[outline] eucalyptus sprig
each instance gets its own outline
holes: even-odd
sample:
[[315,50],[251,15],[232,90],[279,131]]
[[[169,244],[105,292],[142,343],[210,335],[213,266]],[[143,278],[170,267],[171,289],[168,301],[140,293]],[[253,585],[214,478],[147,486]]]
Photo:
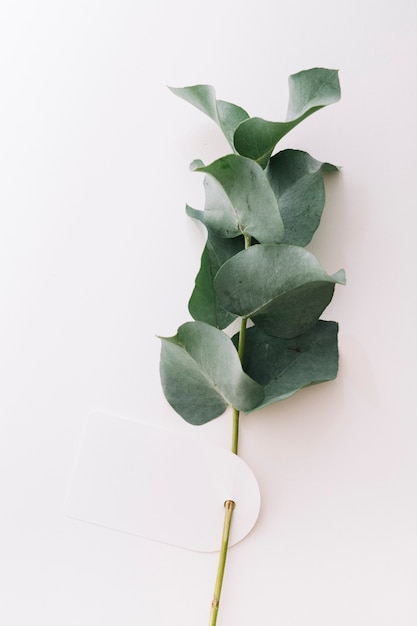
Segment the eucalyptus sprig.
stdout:
[[[288,149],[274,153],[278,142],[299,123],[316,111],[341,99],[337,69],[313,68],[290,76],[287,121],[274,122],[251,116],[241,107],[218,99],[212,85],[200,85],[171,89],[173,93],[197,107],[217,123],[231,146],[232,152],[207,165],[198,159],[191,164],[191,169],[204,175],[205,201],[204,211],[186,206],[186,214],[204,224],[207,234],[200,265],[188,306],[192,320],[181,325],[175,336],[162,338],[160,368],[162,386],[166,399],[179,415],[192,425],[204,424],[223,414],[227,407],[232,407],[232,452],[238,454],[239,413],[250,413],[288,397],[306,386],[335,379],[338,369],[338,323],[319,319],[332,299],[336,284],[345,284],[344,270],[329,276],[312,253],[305,249],[319,225],[325,201],[323,172],[338,170],[336,166],[318,161],[304,151]],[[209,626],[216,624],[234,502],[225,502],[225,519],[217,579]],[[230,324],[240,319],[240,331],[231,337]]]

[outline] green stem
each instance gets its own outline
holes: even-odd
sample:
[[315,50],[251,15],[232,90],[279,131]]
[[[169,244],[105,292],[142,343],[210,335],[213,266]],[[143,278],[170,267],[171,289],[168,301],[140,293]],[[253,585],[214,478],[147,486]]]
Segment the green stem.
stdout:
[[[227,553],[232,515],[235,505],[234,501],[228,500],[225,503],[225,514],[223,532],[216,581],[211,610],[209,626],[216,626],[225,567]],[[238,451],[239,423],[240,412],[233,406],[232,421],[232,452],[237,455]],[[243,362],[246,335],[247,321],[247,317],[242,317],[240,327],[238,347],[238,354],[241,362]],[[251,245],[251,237],[245,234],[245,250]]]
[[218,613],[223,580],[227,555],[232,514],[235,507],[235,502],[228,500],[224,503],[225,513],[223,531],[218,568],[210,616],[209,626],[215,626],[217,622],[217,615]]
[[[232,423],[232,452],[237,455],[238,453],[239,420],[239,411],[233,406]],[[241,322],[239,335],[238,350],[238,354],[241,362],[243,362],[243,358],[244,352],[246,335],[247,319],[246,317],[242,317]],[[251,236],[244,234],[245,249],[249,248],[251,244]]]
[[233,406],[232,421],[232,452],[237,455],[238,455],[238,447],[239,425],[239,411],[235,408]]

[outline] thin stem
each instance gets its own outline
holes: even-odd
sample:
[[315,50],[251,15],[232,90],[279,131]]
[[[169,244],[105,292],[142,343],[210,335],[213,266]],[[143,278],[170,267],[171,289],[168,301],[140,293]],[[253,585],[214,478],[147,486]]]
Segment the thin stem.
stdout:
[[237,455],[238,455],[238,447],[239,427],[239,418],[240,414],[238,410],[237,409],[233,407],[232,420],[232,452]]
[[225,510],[224,522],[222,538],[218,568],[213,597],[210,616],[209,626],[216,626],[223,580],[227,555],[231,522],[233,511],[235,507],[235,503],[231,500],[227,500],[224,504]]
[[[223,531],[221,547],[214,593],[211,610],[209,626],[216,626],[223,580],[228,546],[232,514],[236,504],[231,500],[225,501],[225,514]],[[239,423],[240,411],[233,406],[232,425],[232,452],[237,455],[238,451]],[[238,347],[238,353],[240,361],[243,362],[246,335],[247,321],[247,317],[242,317],[240,327]],[[245,245],[245,249],[249,248],[251,244],[251,236],[244,234]]]
[[251,236],[246,234],[244,234],[245,248],[246,250],[251,244]]
[[[238,453],[239,422],[240,412],[233,406],[232,423],[232,452],[237,455]],[[247,321],[247,317],[242,317],[241,322],[239,335],[238,350],[238,354],[241,362],[243,362],[243,358],[245,345],[246,333]],[[251,244],[251,236],[244,234],[245,249],[249,248]]]
[[242,317],[241,322],[239,337],[238,348],[238,354],[241,362],[243,362],[244,350],[245,346],[246,334],[247,317]]

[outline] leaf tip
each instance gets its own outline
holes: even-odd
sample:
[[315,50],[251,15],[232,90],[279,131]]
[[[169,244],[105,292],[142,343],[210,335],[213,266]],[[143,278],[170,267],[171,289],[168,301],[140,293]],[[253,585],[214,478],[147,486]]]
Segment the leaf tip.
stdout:
[[346,284],[346,276],[345,271],[344,269],[340,269],[339,271],[332,275],[332,277],[336,283],[338,283],[344,285]]
[[198,159],[194,159],[189,166],[190,171],[197,171],[201,168],[205,167],[205,166],[202,160]]
[[324,162],[322,165],[322,167],[323,171],[328,172],[333,172],[340,171],[342,168],[342,166],[333,164],[328,162]]
[[175,87],[170,85],[166,85],[166,86],[170,92],[177,96],[179,96],[179,92],[181,92],[182,88]]

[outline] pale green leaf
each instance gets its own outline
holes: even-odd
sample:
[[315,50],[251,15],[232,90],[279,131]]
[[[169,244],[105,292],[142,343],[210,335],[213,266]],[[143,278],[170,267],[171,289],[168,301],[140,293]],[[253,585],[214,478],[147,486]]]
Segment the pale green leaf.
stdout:
[[291,130],[307,117],[325,106],[337,102],[340,98],[340,88],[337,70],[322,68],[313,68],[293,75],[289,77],[289,99],[287,120],[283,122],[271,122],[258,117],[249,118],[243,121],[236,129],[234,136],[234,145],[237,152],[258,162],[261,166],[265,167],[277,143]]
[[162,338],[160,372],[163,391],[167,400],[178,414],[190,423],[197,425],[203,424],[221,415],[229,404],[244,412],[251,410],[263,400],[264,394],[262,387],[243,372],[237,352],[231,340],[224,332],[202,322],[187,322],[179,328],[176,337]]
[[306,331],[313,326],[332,299],[335,283],[344,283],[344,271],[329,277],[312,254],[300,247],[283,244],[273,244],[265,245],[257,244],[239,253],[226,262],[220,269],[215,279],[215,289],[220,303],[230,312],[249,318],[267,333],[278,337],[289,338],[294,337]]
[[171,91],[200,110],[207,115],[218,124],[233,149],[233,138],[235,130],[244,119],[248,118],[248,114],[240,107],[228,102],[216,99],[216,93],[214,88],[210,85],[196,85],[180,88],[169,87]]
[[204,213],[198,213],[188,207],[188,214],[200,220],[219,237],[235,237],[242,234],[252,236],[258,241],[264,243],[281,242],[284,236],[284,229],[276,198],[265,173],[260,166],[250,159],[237,155],[228,155],[217,160],[210,165],[197,167],[197,171],[206,173],[205,182],[206,201]]

